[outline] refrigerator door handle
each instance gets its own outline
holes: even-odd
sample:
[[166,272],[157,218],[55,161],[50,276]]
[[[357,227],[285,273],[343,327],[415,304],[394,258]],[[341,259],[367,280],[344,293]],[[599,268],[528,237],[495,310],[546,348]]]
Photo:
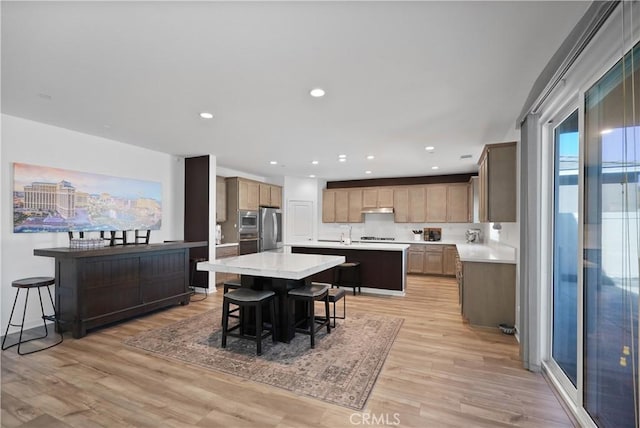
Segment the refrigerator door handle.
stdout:
[[274,212],[272,217],[274,226],[274,238],[273,236],[274,242],[274,246],[277,247],[277,238],[279,234],[278,227],[277,214]]

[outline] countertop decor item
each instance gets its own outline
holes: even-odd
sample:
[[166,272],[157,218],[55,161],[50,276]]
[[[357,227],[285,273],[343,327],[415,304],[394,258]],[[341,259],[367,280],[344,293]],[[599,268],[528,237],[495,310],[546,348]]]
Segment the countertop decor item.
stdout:
[[412,232],[414,235],[414,240],[417,241],[418,241],[422,240],[422,236],[423,232],[422,230],[412,230]]

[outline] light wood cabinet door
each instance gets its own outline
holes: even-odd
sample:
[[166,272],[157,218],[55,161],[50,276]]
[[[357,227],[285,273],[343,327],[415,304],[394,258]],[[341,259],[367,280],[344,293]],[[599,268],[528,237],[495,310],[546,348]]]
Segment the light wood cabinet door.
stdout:
[[363,222],[362,205],[362,201],[363,193],[361,189],[356,190],[348,190],[349,195],[348,200],[349,198],[348,221],[350,223],[358,223]]
[[517,178],[516,174],[517,164],[517,151],[516,142],[506,143],[486,145],[479,163],[480,211],[480,222],[516,222],[516,194]]
[[347,223],[349,220],[349,192],[346,190],[335,190],[335,222],[342,223]]
[[271,206],[271,186],[268,184],[259,184],[259,205],[262,206]]
[[[228,258],[229,257],[234,257],[238,255],[238,246],[234,245],[235,246],[223,247],[216,247],[216,259]],[[230,273],[216,272],[216,285],[220,285],[227,281],[237,280],[239,275]]]
[[378,208],[378,195],[379,189],[362,189],[362,208]]
[[226,221],[226,201],[226,183],[224,177],[217,176],[216,179],[216,223],[222,223]]
[[447,185],[443,184],[426,185],[426,222],[438,222],[442,223],[447,221]]
[[407,254],[407,273],[424,273],[424,251],[413,251],[409,250]]
[[336,221],[336,207],[335,192],[331,190],[323,190],[322,209],[322,222],[327,223],[332,223]]
[[409,192],[408,188],[394,188],[393,191],[393,197],[394,219],[395,223],[405,223],[409,222]]
[[282,206],[282,187],[278,186],[272,186],[274,185],[270,186],[270,206],[277,208],[281,208]]
[[408,221],[412,223],[421,223],[426,221],[426,216],[425,207],[426,197],[425,186],[413,186],[408,188],[408,203],[409,207],[408,212]]
[[259,207],[260,200],[259,183],[247,180],[239,179],[238,182],[238,208],[241,210],[257,210]]
[[443,275],[453,276],[457,275],[456,274],[456,263],[457,251],[455,246],[446,246],[443,251]]
[[429,274],[434,274],[441,275],[443,272],[443,253],[440,251],[426,251],[424,254],[424,273]]
[[469,183],[461,183],[459,184],[449,184],[447,187],[447,198],[446,202],[447,222],[454,222],[465,223],[470,221],[469,214]]
[[379,188],[377,192],[377,208],[394,208],[394,188]]

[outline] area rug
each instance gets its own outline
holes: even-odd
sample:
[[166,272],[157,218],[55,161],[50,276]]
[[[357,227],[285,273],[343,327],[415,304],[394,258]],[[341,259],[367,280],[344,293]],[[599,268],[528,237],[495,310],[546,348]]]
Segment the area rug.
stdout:
[[349,312],[346,320],[338,320],[338,326],[327,335],[326,328],[317,333],[315,349],[310,349],[310,337],[298,333],[289,344],[278,342],[274,344],[270,338],[263,340],[263,354],[256,357],[254,341],[228,337],[227,348],[221,348],[221,310],[215,309],[164,327],[147,331],[125,339],[124,344],[170,358],[266,384],[335,404],[357,410],[363,409],[404,319],[367,313]]

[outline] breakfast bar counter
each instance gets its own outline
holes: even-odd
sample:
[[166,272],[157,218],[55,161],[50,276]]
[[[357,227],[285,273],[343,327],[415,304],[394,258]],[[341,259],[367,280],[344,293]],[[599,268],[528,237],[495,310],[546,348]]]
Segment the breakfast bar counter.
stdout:
[[[406,269],[408,244],[359,242],[346,245],[338,242],[306,241],[302,242],[286,244],[291,247],[291,253],[337,255],[344,256],[347,262],[360,262],[362,288],[371,293],[391,295],[404,295],[406,284]],[[332,271],[326,271],[313,277],[313,281],[332,283],[334,278]]]
[[177,304],[188,304],[191,293],[189,289],[189,275],[190,269],[189,248],[206,246],[208,242],[177,242],[106,247],[94,249],[79,249],[64,247],[33,250],[35,256],[55,257],[55,296],[57,315],[63,330],[70,329],[74,338],[80,338],[86,335],[87,330],[164,307]]

